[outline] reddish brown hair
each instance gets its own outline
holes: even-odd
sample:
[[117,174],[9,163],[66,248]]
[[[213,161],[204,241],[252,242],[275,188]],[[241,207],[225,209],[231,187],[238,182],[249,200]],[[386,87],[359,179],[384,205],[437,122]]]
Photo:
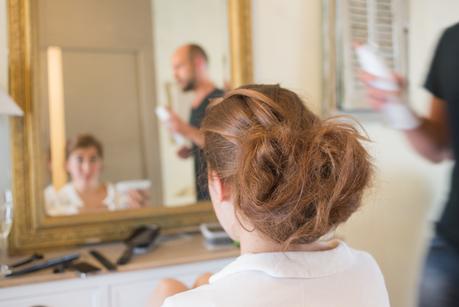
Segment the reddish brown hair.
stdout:
[[93,147],[96,149],[97,153],[100,158],[103,158],[103,147],[101,143],[97,138],[90,134],[79,134],[74,137],[67,142],[66,147],[66,159],[68,159],[72,152],[78,149]]
[[301,244],[314,242],[339,224],[347,220],[360,204],[364,188],[368,185],[372,172],[372,167],[369,155],[359,141],[364,139],[352,125],[332,119],[322,120],[306,108],[302,100],[294,93],[277,85],[247,85],[229,92],[221,99],[213,101],[209,106],[201,128],[205,137],[204,153],[210,170],[214,171],[231,190],[236,210],[248,219],[256,229],[273,240],[287,247],[291,244]]

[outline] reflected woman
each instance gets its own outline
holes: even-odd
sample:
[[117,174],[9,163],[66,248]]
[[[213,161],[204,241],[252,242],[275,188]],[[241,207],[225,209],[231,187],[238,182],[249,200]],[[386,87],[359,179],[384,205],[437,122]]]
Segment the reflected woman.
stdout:
[[55,201],[47,202],[47,212],[51,215],[66,215],[89,212],[94,212],[118,209],[116,205],[116,195],[114,186],[110,183],[105,183],[101,181],[101,175],[103,168],[103,148],[101,142],[93,136],[89,134],[80,134],[68,141],[66,148],[66,163],[65,167],[71,178],[71,181],[62,187],[56,194]]

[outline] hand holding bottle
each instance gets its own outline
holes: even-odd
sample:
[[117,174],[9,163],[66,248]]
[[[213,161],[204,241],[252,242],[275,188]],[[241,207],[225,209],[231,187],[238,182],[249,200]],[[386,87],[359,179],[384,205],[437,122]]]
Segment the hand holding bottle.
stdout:
[[393,128],[401,130],[409,130],[417,128],[421,124],[420,120],[408,106],[402,97],[402,93],[404,88],[404,83],[403,79],[392,72],[388,67],[383,60],[377,53],[375,49],[367,44],[357,46],[355,50],[360,64],[363,70],[359,75],[360,79],[366,87],[369,103],[376,109],[382,112],[388,124]]
[[186,144],[186,140],[183,136],[183,135],[178,132],[177,125],[177,117],[174,113],[173,115],[170,110],[163,106],[158,106],[155,111],[160,120],[172,131],[175,142],[178,145],[182,145]]

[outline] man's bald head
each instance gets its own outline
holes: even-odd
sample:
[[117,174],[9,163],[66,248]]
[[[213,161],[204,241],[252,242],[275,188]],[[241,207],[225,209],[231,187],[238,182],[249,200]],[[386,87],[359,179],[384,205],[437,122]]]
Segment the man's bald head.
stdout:
[[192,61],[199,58],[203,60],[207,65],[208,61],[208,57],[204,49],[200,46],[196,44],[190,44],[185,46],[188,47],[188,51],[190,59]]
[[194,90],[196,86],[197,79],[203,72],[206,68],[208,62],[208,58],[206,53],[202,47],[196,44],[186,44],[176,49],[174,53],[172,58],[172,62],[174,74],[175,79],[180,85],[183,91],[187,91]]

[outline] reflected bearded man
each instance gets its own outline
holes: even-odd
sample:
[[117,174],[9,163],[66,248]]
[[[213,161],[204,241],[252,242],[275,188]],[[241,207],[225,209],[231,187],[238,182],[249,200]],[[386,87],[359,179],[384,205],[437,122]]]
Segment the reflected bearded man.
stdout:
[[191,105],[191,113],[187,123],[182,119],[173,111],[170,112],[170,128],[172,132],[180,134],[191,142],[193,146],[182,146],[177,153],[180,158],[185,159],[190,157],[194,157],[194,170],[196,186],[196,195],[198,201],[210,199],[207,186],[207,170],[205,162],[203,158],[202,149],[204,145],[204,137],[199,129],[210,99],[223,96],[224,92],[216,86],[210,78],[208,68],[208,56],[201,46],[194,44],[186,44],[176,49],[172,57],[172,66],[175,79],[184,92],[193,92],[194,96]]

